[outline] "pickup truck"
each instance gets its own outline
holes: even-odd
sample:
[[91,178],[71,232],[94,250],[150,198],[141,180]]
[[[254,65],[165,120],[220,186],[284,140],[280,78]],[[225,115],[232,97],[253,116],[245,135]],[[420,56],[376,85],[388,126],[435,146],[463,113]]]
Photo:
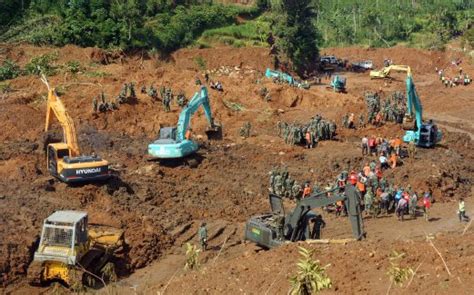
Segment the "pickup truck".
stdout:
[[364,71],[373,69],[373,62],[370,60],[365,60],[367,61],[363,61],[355,62],[351,63],[351,68],[353,71],[360,72],[364,72]]

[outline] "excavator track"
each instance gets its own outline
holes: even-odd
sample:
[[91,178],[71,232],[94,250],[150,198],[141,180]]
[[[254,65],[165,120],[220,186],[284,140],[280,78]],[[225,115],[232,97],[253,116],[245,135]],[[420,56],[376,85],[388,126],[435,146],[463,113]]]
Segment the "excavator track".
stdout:
[[42,276],[43,266],[42,262],[34,261],[29,265],[27,272],[27,280],[30,285],[37,286],[41,286],[42,284]]

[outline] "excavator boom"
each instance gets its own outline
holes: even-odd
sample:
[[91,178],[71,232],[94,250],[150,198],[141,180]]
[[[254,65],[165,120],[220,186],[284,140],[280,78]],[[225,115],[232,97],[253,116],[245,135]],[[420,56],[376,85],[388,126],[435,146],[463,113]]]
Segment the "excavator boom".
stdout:
[[75,127],[72,118],[68,115],[64,106],[62,102],[56,94],[54,88],[48,89],[48,93],[47,110],[46,117],[45,132],[49,132],[48,131],[52,123],[53,118],[51,113],[53,113],[59,122],[63,130],[63,136],[67,145],[69,149],[69,156],[72,157],[79,156],[80,152],[77,140]]
[[407,75],[411,76],[411,69],[409,66],[405,65],[390,65],[390,66],[382,68],[381,70],[374,70],[370,71],[370,77],[373,78],[388,78],[390,74],[391,71],[407,72]]

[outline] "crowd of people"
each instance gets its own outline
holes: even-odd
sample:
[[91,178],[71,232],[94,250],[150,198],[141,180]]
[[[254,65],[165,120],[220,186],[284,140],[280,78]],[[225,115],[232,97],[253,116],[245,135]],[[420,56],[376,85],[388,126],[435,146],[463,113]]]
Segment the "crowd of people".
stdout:
[[382,169],[393,168],[397,167],[401,162],[400,158],[408,156],[410,159],[414,159],[416,154],[416,146],[413,141],[409,142],[407,148],[407,153],[403,153],[402,146],[402,141],[400,137],[396,137],[390,140],[380,137],[370,136],[364,136],[361,140],[361,146],[362,156],[369,156],[378,157],[379,163]]
[[278,122],[277,126],[278,130],[278,135],[284,138],[286,144],[295,145],[304,144],[308,148],[313,148],[319,141],[324,140],[332,140],[335,136],[337,127],[335,123],[324,119],[318,114],[311,119],[309,123],[305,124]]
[[468,74],[463,72],[463,69],[461,65],[462,61],[461,59],[456,59],[451,62],[451,66],[455,71],[457,73],[450,76],[445,69],[441,69],[435,66],[435,70],[439,77],[439,79],[446,88],[451,87],[455,87],[460,85],[464,85],[464,86],[468,85],[472,83],[472,78]]

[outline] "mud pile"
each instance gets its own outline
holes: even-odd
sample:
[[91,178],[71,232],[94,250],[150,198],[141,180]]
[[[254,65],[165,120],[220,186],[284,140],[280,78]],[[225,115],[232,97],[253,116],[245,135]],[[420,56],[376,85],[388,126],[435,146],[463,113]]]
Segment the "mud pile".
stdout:
[[[25,284],[24,274],[31,259],[43,220],[55,210],[67,209],[84,210],[89,213],[91,222],[105,224],[124,229],[128,247],[126,256],[119,267],[125,273],[130,273],[180,249],[185,242],[192,239],[199,223],[205,219],[214,228],[221,244],[228,235],[230,244],[239,246],[242,236],[241,224],[250,216],[268,211],[268,173],[273,166],[285,165],[295,178],[325,183],[334,179],[342,169],[360,169],[366,160],[360,155],[359,142],[361,136],[371,134],[390,138],[405,133],[399,126],[390,124],[377,129],[371,126],[360,130],[346,130],[339,127],[343,113],[366,113],[363,95],[365,90],[377,91],[381,86],[387,91],[404,90],[403,81],[393,81],[385,86],[383,81],[371,81],[366,74],[344,73],[348,78],[348,94],[337,94],[327,90],[325,85],[315,86],[308,90],[296,89],[286,85],[278,85],[263,77],[263,72],[271,61],[266,48],[228,48],[179,50],[167,62],[140,56],[107,56],[95,49],[70,46],[63,48],[39,48],[23,45],[12,47],[2,45],[8,57],[24,66],[31,57],[56,51],[59,65],[71,60],[78,60],[85,70],[75,76],[62,71],[49,79],[51,85],[61,90],[61,97],[75,123],[81,148],[85,155],[93,151],[111,163],[114,177],[106,183],[68,186],[49,177],[42,147],[46,89],[36,76],[23,76],[8,82],[12,89],[0,101],[0,119],[2,126],[0,137],[0,270],[2,283],[14,289]],[[444,58],[443,53],[401,48],[375,50],[336,48],[327,51],[341,57],[382,59],[386,55],[398,62],[408,64],[423,74],[417,86],[424,104],[431,114],[443,118],[443,124],[452,124],[459,131],[444,131],[445,139],[439,147],[429,150],[419,149],[416,161],[403,160],[403,166],[386,172],[387,179],[404,186],[410,184],[420,190],[433,189],[436,200],[443,201],[470,194],[473,181],[473,154],[469,137],[461,132],[472,132],[465,126],[471,123],[470,118],[457,113],[460,106],[465,110],[473,107],[468,88],[453,90],[458,99],[447,107],[444,102],[446,94],[430,70],[438,55]],[[224,139],[220,141],[206,141],[204,134],[207,124],[203,111],[199,110],[191,121],[192,127],[201,144],[198,156],[200,163],[196,169],[184,166],[166,166],[145,159],[147,145],[157,137],[160,127],[176,125],[180,109],[174,102],[170,113],[164,112],[163,106],[138,91],[142,85],[167,86],[177,92],[182,89],[189,98],[198,90],[194,80],[197,75],[204,82],[203,72],[210,71],[211,80],[222,81],[224,92],[209,90],[213,115],[223,127]],[[335,140],[320,143],[317,148],[311,150],[287,145],[277,135],[277,121],[306,122],[317,113],[338,123],[338,134]],[[92,99],[102,91],[110,98],[116,97],[125,82],[135,82],[139,102],[134,105],[121,105],[117,111],[96,115],[92,114]],[[247,121],[252,123],[251,137],[245,140],[239,137],[239,129]],[[271,101],[266,102],[258,94],[262,86],[270,91]],[[335,257],[333,264],[344,260],[342,254]],[[250,277],[260,272],[243,270]],[[204,61],[205,69],[200,68],[197,58]],[[451,116],[464,121],[451,123]],[[231,258],[224,252],[222,259]],[[351,249],[350,256],[358,251]],[[341,290],[349,290],[340,285]]]

